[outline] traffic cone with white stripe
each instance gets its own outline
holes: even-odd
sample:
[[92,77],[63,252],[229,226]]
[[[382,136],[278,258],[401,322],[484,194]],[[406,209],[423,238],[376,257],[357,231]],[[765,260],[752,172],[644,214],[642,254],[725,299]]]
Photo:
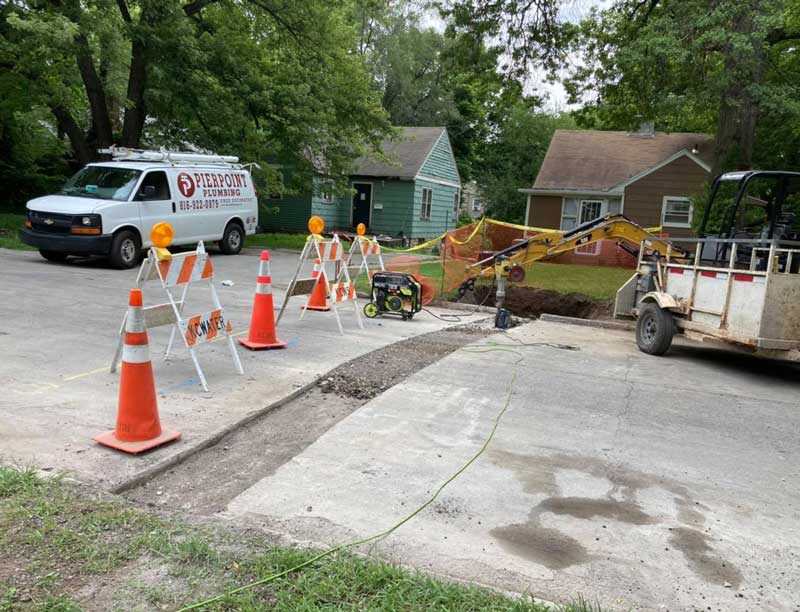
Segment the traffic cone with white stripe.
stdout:
[[251,318],[251,322],[247,339],[239,338],[239,343],[252,350],[260,350],[286,347],[287,343],[276,338],[273,298],[271,290],[271,279],[269,261],[269,251],[263,250],[260,259],[259,273]]
[[319,279],[315,286],[308,303],[307,308],[309,310],[322,311],[329,311],[330,307],[327,302],[327,293],[324,284],[324,280],[320,273],[321,264],[320,259],[316,259],[312,273],[312,278]]
[[148,338],[145,328],[142,293],[140,289],[132,289],[129,298],[129,308],[125,324],[125,335],[122,358],[116,429],[96,436],[94,440],[103,445],[132,454],[143,452],[179,438],[181,434],[177,432],[162,430],[159,417],[152,366],[149,355]]

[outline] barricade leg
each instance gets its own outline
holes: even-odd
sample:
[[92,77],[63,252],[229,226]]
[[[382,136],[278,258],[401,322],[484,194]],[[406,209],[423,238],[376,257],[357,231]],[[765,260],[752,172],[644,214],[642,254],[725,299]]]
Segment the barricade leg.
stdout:
[[[202,387],[207,393],[209,390],[206,379],[199,363],[195,350],[191,347],[189,350],[199,378]],[[240,369],[242,364],[239,364]]]

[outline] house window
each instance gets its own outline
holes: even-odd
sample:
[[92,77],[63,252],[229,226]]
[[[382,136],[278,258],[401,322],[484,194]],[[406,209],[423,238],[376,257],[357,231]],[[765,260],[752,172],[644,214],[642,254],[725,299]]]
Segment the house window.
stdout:
[[581,255],[594,256],[598,255],[600,250],[600,240],[592,243],[575,248],[574,251],[577,255]]
[[422,190],[422,200],[421,213],[420,218],[424,220],[430,220],[431,216],[432,204],[432,189],[424,188]]
[[579,224],[587,223],[603,216],[603,212],[605,201],[595,200],[582,200],[580,204],[580,219]]
[[620,200],[598,200],[571,198],[565,198],[563,202],[561,226],[561,230],[570,230],[578,226],[599,218],[609,213],[618,213],[620,209]]
[[321,190],[321,199],[324,204],[333,204],[333,181],[329,180],[325,180],[322,185]]
[[457,189],[454,195],[454,213],[457,217],[459,211],[460,205],[460,193]]
[[661,224],[666,227],[674,227],[691,228],[693,209],[690,199],[685,197],[666,196],[663,198]]
[[477,198],[473,198],[472,203],[472,211],[475,212],[480,212],[482,208],[482,206],[481,201]]

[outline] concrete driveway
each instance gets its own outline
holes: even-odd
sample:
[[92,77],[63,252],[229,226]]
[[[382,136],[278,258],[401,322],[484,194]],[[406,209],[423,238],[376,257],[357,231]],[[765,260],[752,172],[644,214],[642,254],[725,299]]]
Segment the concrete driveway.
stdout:
[[[55,470],[66,470],[85,480],[111,488],[206,441],[213,435],[303,388],[337,365],[398,340],[453,325],[422,313],[409,322],[389,318],[364,321],[364,330],[357,328],[351,303],[340,309],[346,336],[340,335],[332,313],[308,313],[302,323],[299,319],[302,297],[293,297],[278,331],[280,337],[291,345],[284,350],[253,352],[238,348],[245,372],[244,377],[235,373],[226,342],[214,342],[196,349],[210,388],[206,394],[200,386],[189,354],[181,345],[169,362],[160,358],[170,334],[167,327],[151,330],[149,336],[162,425],[183,432],[182,440],[141,456],[130,456],[96,445],[91,438],[115,425],[119,376],[108,370],[137,270],[117,271],[98,260],[71,260],[65,264],[46,263],[36,252],[0,250],[0,459]],[[238,334],[247,333],[259,260],[257,256],[224,257],[212,252],[217,289],[227,317]],[[273,252],[271,262],[276,308],[282,303],[284,292],[298,264],[298,254]],[[202,285],[189,290],[186,314],[211,311],[210,292]],[[163,303],[167,300],[157,281],[144,286],[145,304]],[[222,280],[233,280],[234,286],[221,286]]]
[[488,451],[446,490],[436,503],[375,547],[384,557],[432,572],[555,600],[569,599],[579,593],[611,610],[799,611],[800,607],[800,443],[799,367],[679,343],[666,358],[641,355],[629,333],[536,322],[466,348],[421,371],[362,407],[273,474],[234,499],[226,512],[302,542],[329,545],[355,540],[386,529],[419,505],[481,446],[510,390],[512,399]]

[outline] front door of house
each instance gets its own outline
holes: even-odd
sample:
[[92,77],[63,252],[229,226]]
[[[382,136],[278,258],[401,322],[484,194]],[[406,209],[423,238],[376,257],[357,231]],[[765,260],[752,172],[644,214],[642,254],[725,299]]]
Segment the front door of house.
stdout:
[[359,223],[364,223],[367,228],[369,228],[370,220],[372,193],[372,185],[369,183],[353,183],[353,188],[355,192],[353,196],[352,211],[352,227],[357,227]]

